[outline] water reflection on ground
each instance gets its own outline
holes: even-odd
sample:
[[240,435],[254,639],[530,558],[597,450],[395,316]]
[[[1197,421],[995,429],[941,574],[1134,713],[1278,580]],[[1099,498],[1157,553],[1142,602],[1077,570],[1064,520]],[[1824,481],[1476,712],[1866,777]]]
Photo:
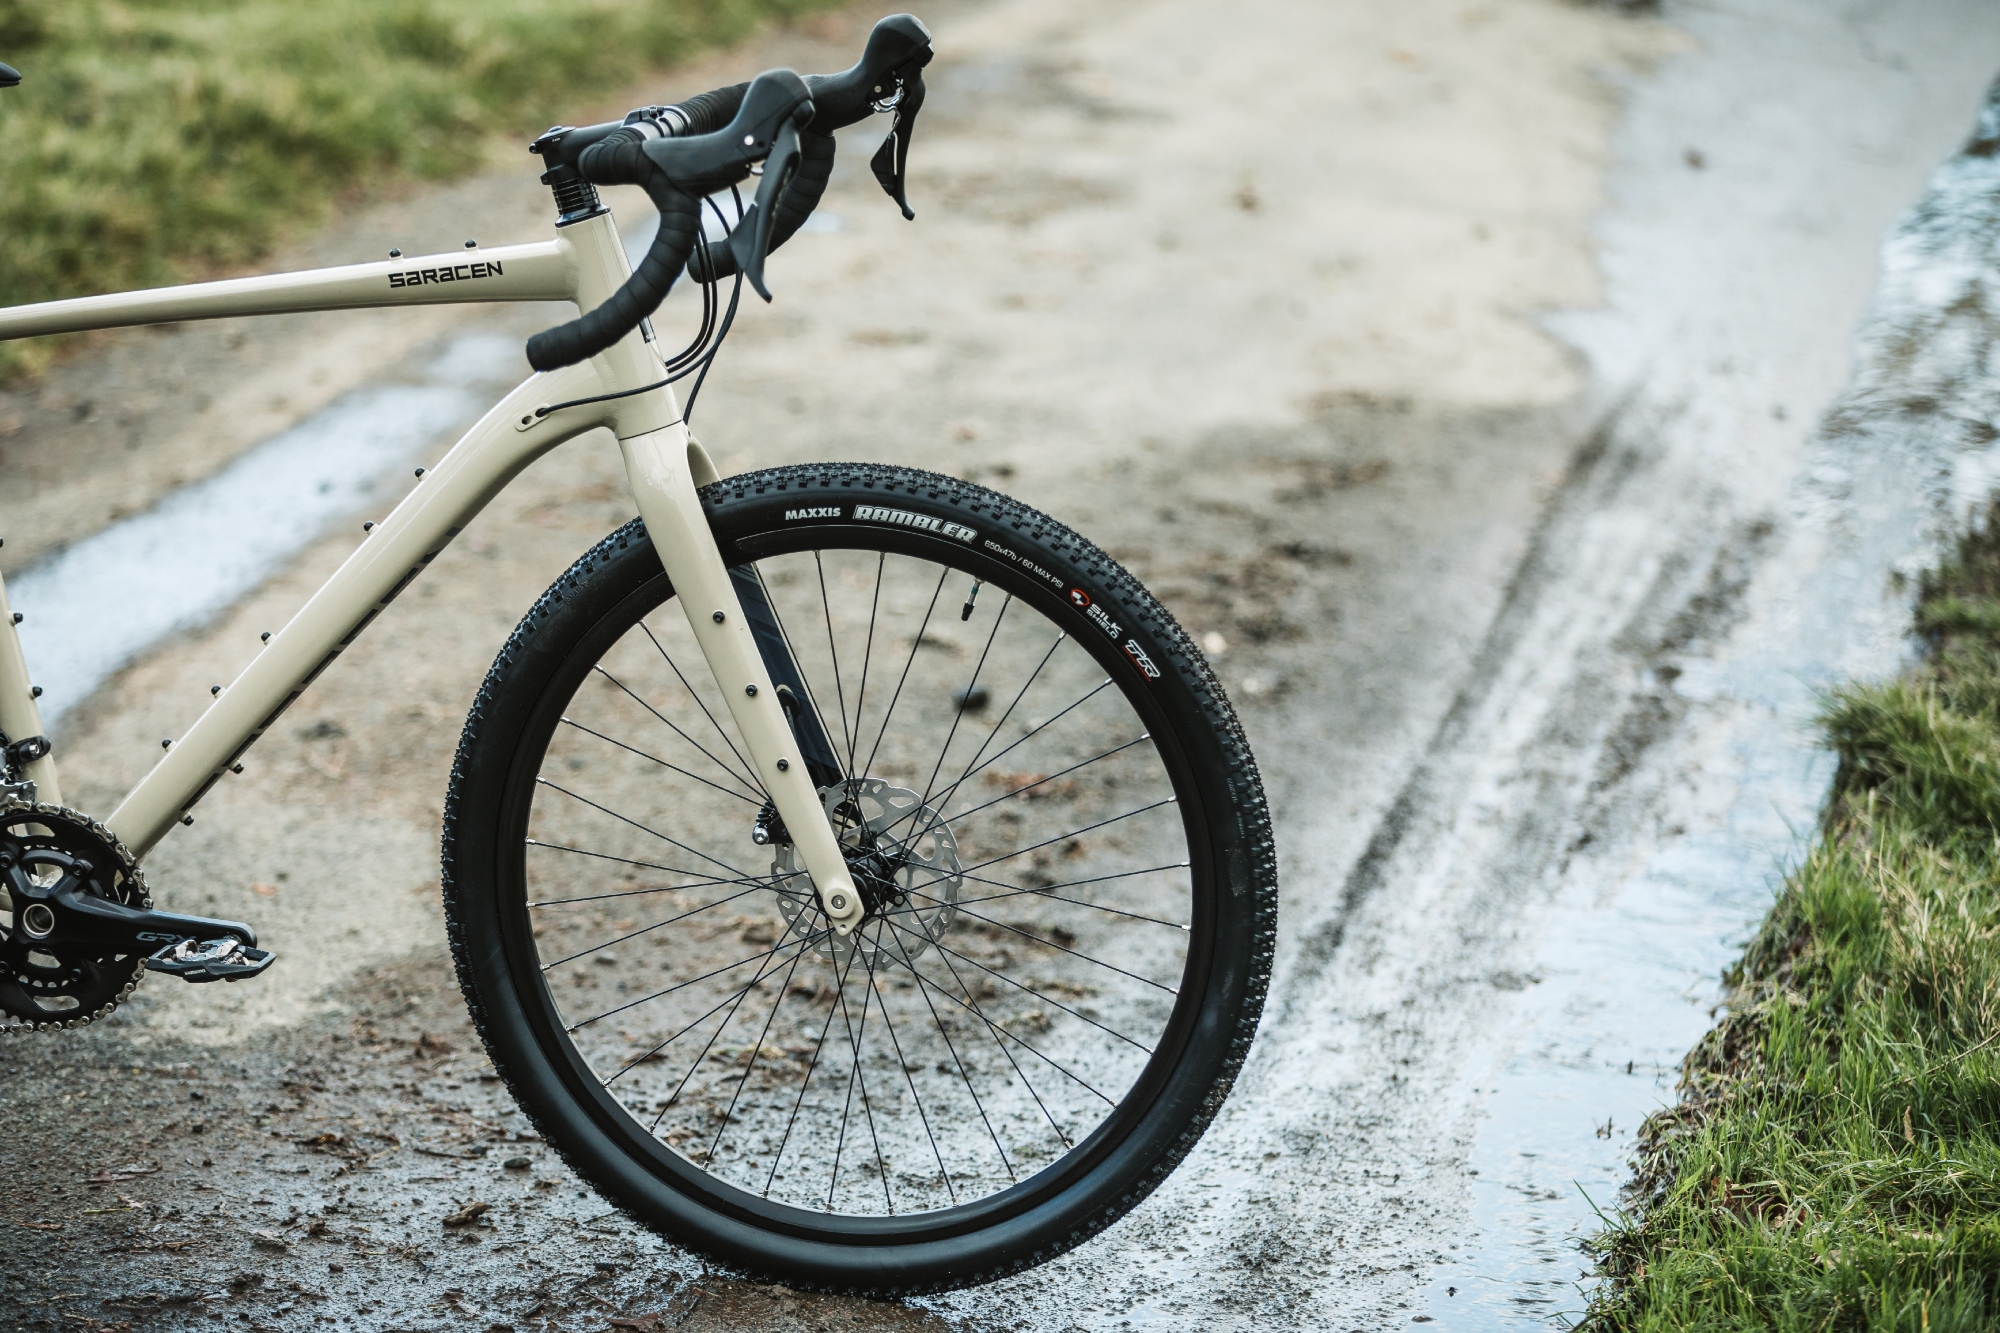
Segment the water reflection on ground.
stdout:
[[1532,1327],[1573,1316],[1583,1308],[1589,1269],[1576,1241],[1595,1228],[1595,1210],[1616,1211],[1639,1122],[1672,1099],[1680,1058],[1708,1027],[1719,979],[1808,841],[1834,766],[1811,728],[1820,689],[1846,678],[1890,673],[1905,659],[1909,581],[2000,484],[2000,385],[1991,356],[2000,337],[1990,291],[2000,259],[2000,85],[1996,85],[1969,146],[1942,166],[1884,246],[1881,281],[1858,344],[1853,378],[1812,442],[1788,498],[1785,536],[1763,572],[1750,616],[1724,648],[1673,682],[1693,708],[1675,760],[1726,797],[1703,828],[1670,827],[1640,870],[1612,887],[1575,875],[1556,904],[1504,1058],[1467,1074],[1485,1112],[1475,1139],[1472,1221],[1462,1250],[1427,1292],[1432,1316],[1448,1328]]

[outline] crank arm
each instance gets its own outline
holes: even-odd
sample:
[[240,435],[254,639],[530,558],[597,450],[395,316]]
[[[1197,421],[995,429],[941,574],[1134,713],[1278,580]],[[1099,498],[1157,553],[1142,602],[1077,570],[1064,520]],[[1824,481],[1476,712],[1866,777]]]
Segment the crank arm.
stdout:
[[24,943],[96,950],[108,954],[153,953],[188,940],[211,941],[227,937],[254,948],[257,938],[254,929],[243,923],[135,908],[92,895],[74,880],[59,887],[49,897],[17,902],[17,914]]
[[102,955],[147,954],[145,967],[195,983],[223,980],[234,981],[259,975],[277,959],[273,952],[256,948],[255,930],[243,923],[135,908],[91,895],[72,879],[44,898],[23,901],[16,912],[23,944],[85,950]]

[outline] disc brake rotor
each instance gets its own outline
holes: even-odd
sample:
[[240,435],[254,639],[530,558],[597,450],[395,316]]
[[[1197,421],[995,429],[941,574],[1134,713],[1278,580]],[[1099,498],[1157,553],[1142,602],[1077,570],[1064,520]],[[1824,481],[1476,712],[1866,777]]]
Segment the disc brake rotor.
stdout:
[[823,804],[868,912],[861,925],[845,938],[829,930],[810,879],[789,842],[778,844],[772,867],[777,904],[792,937],[814,940],[813,949],[843,967],[857,956],[870,972],[883,962],[911,963],[943,937],[955,918],[963,879],[956,842],[940,811],[925,805],[919,793],[870,778],[844,780],[821,790]]

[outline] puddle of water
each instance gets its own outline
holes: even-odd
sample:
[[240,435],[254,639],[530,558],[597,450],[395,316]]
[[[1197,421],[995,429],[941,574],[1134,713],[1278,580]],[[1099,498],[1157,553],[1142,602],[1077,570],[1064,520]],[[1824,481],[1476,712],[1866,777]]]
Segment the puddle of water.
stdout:
[[[1991,279],[2000,258],[2000,161],[1973,151],[1947,161],[1884,245],[1880,278],[1847,388],[1802,461],[1783,507],[1790,510],[1787,552],[1769,561],[1747,622],[1713,660],[1691,662],[1675,689],[1695,706],[1669,764],[1725,798],[1604,897],[1605,884],[1574,883],[1556,905],[1536,963],[1542,981],[1524,1001],[1498,1061],[1467,1076],[1485,1097],[1474,1150],[1471,1223],[1460,1260],[1437,1274],[1424,1299],[1440,1328],[1542,1328],[1581,1313],[1590,1281],[1577,1241],[1597,1229],[1595,1210],[1616,1211],[1639,1121],[1672,1101],[1679,1060],[1708,1028],[1720,975],[1768,908],[1784,867],[1795,864],[1811,836],[1834,766],[1811,727],[1820,687],[1892,673],[1909,660],[1908,599],[1894,581],[1930,565],[1951,533],[2000,483],[2000,382],[1992,373],[1999,341]],[[2000,84],[1981,115],[1981,139],[2000,140]]]
[[251,590],[336,523],[374,506],[386,511],[400,492],[393,483],[403,467],[476,417],[518,370],[522,357],[518,339],[478,332],[455,339],[416,383],[375,385],[351,392],[287,431],[257,446],[208,478],[177,490],[149,510],[73,544],[9,580],[9,600],[25,618],[19,633],[35,680],[44,687],[43,717],[50,725],[147,648],[172,634],[196,628]]
[[1613,902],[1591,901],[1589,886],[1579,886],[1554,908],[1564,925],[1548,934],[1536,966],[1536,985],[1499,1048],[1509,1055],[1475,1074],[1487,1114],[1474,1142],[1470,1218],[1458,1263],[1438,1274],[1427,1293],[1429,1309],[1451,1329],[1537,1327],[1582,1310],[1589,1268],[1576,1242],[1597,1228],[1596,1209],[1614,1215],[1629,1174],[1635,1132],[1646,1116],[1671,1102],[1680,1059],[1708,1028],[1718,973],[1769,903],[1779,863],[1800,844],[1793,828],[1808,830],[1833,768],[1830,754],[1806,749],[1774,711],[1744,740],[1760,750],[1757,776],[1745,780],[1727,830],[1681,841],[1620,888]]

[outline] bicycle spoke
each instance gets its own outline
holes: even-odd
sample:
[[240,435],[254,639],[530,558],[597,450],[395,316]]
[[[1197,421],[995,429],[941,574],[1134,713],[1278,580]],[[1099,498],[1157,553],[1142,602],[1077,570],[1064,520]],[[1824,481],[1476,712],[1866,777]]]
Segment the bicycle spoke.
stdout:
[[[1036,779],[979,805],[968,807],[950,818],[957,820],[965,820],[996,805],[1078,771],[1093,764],[1122,752],[1151,738],[1149,733],[1111,748],[1059,771]],[[940,802],[948,800],[961,783],[956,783],[938,798]]]
[[[1110,970],[1173,995],[1178,995],[1178,989],[1155,981],[1112,964],[1066,947],[1052,940],[1046,939],[1020,927],[1003,922],[998,919],[967,911],[962,903],[957,903],[957,910],[967,916],[1094,965]],[[913,888],[910,895],[923,897],[945,906],[947,901]]]
[[[862,1056],[868,1012],[874,991],[874,971],[864,957],[863,964],[867,974],[862,986],[863,1006],[858,1033],[847,1011],[845,987],[838,998],[853,1060],[848,1091],[848,1105],[851,1106],[853,1090],[858,1081],[865,1115],[868,1122],[879,1174],[883,1186],[886,1208],[893,1214],[893,1202],[890,1197],[887,1167],[882,1157],[879,1138],[867,1089]],[[831,1212],[836,1191],[841,1154],[837,1147],[828,1189],[827,1208]],[[848,1111],[844,1109],[841,1141],[843,1145]]]
[[889,1034],[899,1067],[903,1072],[921,1123],[938,1165],[940,1178],[949,1196],[956,1202],[956,1190],[945,1164],[928,1116],[893,1021],[884,1004],[884,1025]]
[[884,715],[882,724],[867,760],[860,768],[864,771],[872,768],[910,673],[923,642],[923,638],[949,572],[948,568],[940,572],[936,587],[933,591],[922,622],[912,640],[910,653]]
[[[694,879],[691,883],[617,892],[586,897],[529,902],[530,908],[578,902],[596,901],[740,882],[738,878],[723,878]],[[528,838],[523,845],[565,852],[626,865],[680,875],[697,876],[699,872],[621,857],[606,853]]]
[[981,673],[1013,599],[1010,595],[1005,598],[990,630],[985,643],[955,707],[951,725],[941,746],[931,772],[927,779],[917,808],[921,809],[929,804],[935,781],[966,711],[966,705],[971,698]]
[[1113,1036],[1150,1056],[1153,1050],[1129,1036],[1093,1019],[1082,1013],[983,963],[963,952],[936,942],[933,946],[942,953],[947,953],[1034,997],[1039,1001],[1074,1017]]
[[[988,902],[1030,894],[1041,900],[1054,901],[1086,908],[1141,922],[1157,925],[1184,932],[1191,929],[1190,925],[1152,917],[1078,899],[1067,898],[1041,889],[1015,889],[1007,893],[967,899],[963,897],[954,901],[961,908],[977,903]],[[1108,876],[1103,879],[1127,877],[1138,874],[1155,873],[1151,871],[1139,871],[1120,876]],[[980,881],[990,883],[995,881]]]
[[587,734],[730,796],[755,806],[761,804],[753,798],[712,781],[644,751],[577,723],[565,715],[561,722]]
[[[920,984],[926,983],[937,989],[937,993],[952,1001],[973,1014],[995,1032],[1014,1042],[1107,1104],[1115,1106],[1114,1100],[1097,1089],[1088,1082],[1020,1037],[988,1019],[972,1004],[960,998],[915,967],[910,971]],[[947,963],[948,970],[955,972]]]
[[733,779],[746,785],[752,790],[760,793],[758,798],[761,802],[761,789],[754,781],[730,766],[694,739],[635,692],[626,686],[601,665],[597,665],[594,669],[678,735],[692,747],[715,764]]
[[711,970],[630,1002],[600,1013],[566,1028],[572,1034],[616,1014],[625,1012],[640,1005],[675,993],[697,983],[768,957],[787,946],[781,943],[769,950]]
[[[1066,634],[1059,633],[1055,640],[1037,664],[1035,669],[1024,682],[1000,717],[994,724],[975,752],[972,760],[968,762],[967,770],[960,775],[946,790],[936,796],[934,802],[928,794],[914,809],[921,810],[928,807],[933,807],[942,812],[949,801],[973,770],[972,765],[978,763],[980,757],[984,752],[986,747],[999,732],[1034,682],[1039,677],[1040,673],[1067,637]],[[892,829],[905,818],[909,818],[912,811],[901,817],[893,824],[889,825],[887,829]],[[1022,737],[1020,741],[1024,741],[1034,734],[1032,730],[1028,735]],[[932,776],[933,781],[935,778],[935,770]],[[954,718],[954,728],[956,725],[956,718]],[[1058,719],[1063,714],[1057,714]],[[1007,751],[1003,750],[1002,755]],[[1000,756],[996,755],[996,759]]]
[[850,773],[853,759],[851,736],[833,624],[833,618],[820,551],[816,549],[812,552],[821,596],[830,658],[841,717],[841,737],[847,744],[846,764]]
[[1014,1058],[1010,1049],[993,1033],[1004,1029],[993,1023],[978,1006],[972,991],[965,984],[947,959],[940,955],[940,961],[943,961],[973,1012],[986,1024],[994,1044],[1017,1074],[1061,1143],[1065,1149],[1071,1146],[1069,1139],[1058,1124],[1029,1077]]
[[1112,1098],[1069,1069],[1014,1033],[984,1017],[975,1006],[962,999],[938,983],[936,979],[917,971],[920,984],[927,984],[939,994],[971,1013],[995,1033],[1018,1045],[1109,1106],[1117,1105]]
[[990,895],[985,898],[962,900],[968,902],[987,901],[994,898],[1022,895],[1044,895],[1055,889],[1069,888],[1191,867],[1191,862],[1182,861],[1136,870],[1114,872],[1067,881],[1061,881],[1038,887],[1024,887],[1004,881],[958,871],[960,878],[1007,890],[1004,894]]
[[1054,844],[1078,837],[1083,834],[1170,805],[1177,804],[1177,797],[1168,797],[1161,800],[1055,836],[1035,844],[961,868],[961,873],[968,873],[1021,856]]
[[854,760],[858,750],[869,670],[872,658],[872,648],[878,616],[886,554],[878,554],[877,567],[870,607],[868,629],[864,650],[864,656],[855,709],[853,734],[848,737],[848,757],[847,772],[856,772]]
[[[776,970],[775,965],[769,969],[760,968],[758,976],[748,985],[738,991],[729,1006],[729,1012],[703,1045],[661,1108],[660,1117],[677,1101],[687,1084],[734,1018],[743,1001],[752,990]],[[656,1129],[659,1117],[653,1122]]]
[[[632,1069],[653,1059],[662,1051],[729,1004],[734,996],[728,996],[666,1038],[657,1043],[642,1054],[623,1064],[612,1077],[604,1080],[605,1087]],[[793,967],[819,937],[807,937],[798,942],[799,946],[792,955]],[[770,974],[760,968],[760,974],[743,989],[753,988]],[[667,1108],[663,1106],[660,1113],[663,1117]],[[654,1127],[659,1122],[656,1116]]]
[[722,868],[743,881],[758,879],[768,883],[768,877],[750,876],[737,867],[708,855],[673,838],[565,788],[539,775],[536,780],[539,784],[558,792],[691,854]]
[[[1006,708],[996,720],[957,779],[952,782],[947,792],[938,797],[940,806],[961,787],[973,766],[978,763],[985,751],[1004,726],[1068,636],[1064,633],[1059,633],[1018,689]],[[1002,616],[1012,601],[1011,596],[1002,607]]]
[[767,796],[754,778],[755,766],[746,759],[703,701],[698,693],[646,623],[642,619],[638,625],[685,688],[689,696],[748,775],[746,783],[762,797]]
[[739,892],[631,932],[592,946],[557,960],[542,965],[542,971],[546,973],[562,965],[647,934],[653,931],[737,900],[765,886],[754,884]]
[[[825,1049],[826,1036],[830,1032],[834,1011],[830,1004],[818,1041],[814,1043],[814,1053],[802,1080],[782,1137],[763,1188],[763,1194],[767,1198],[774,1182],[813,1076],[817,1068],[820,1053]],[[843,989],[853,961],[851,955],[849,961],[838,973],[836,985]]]
[[787,995],[798,965],[808,950],[802,949],[793,955],[784,979],[780,984],[777,997],[751,1050],[751,1058],[744,1077],[738,1081],[729,1105],[725,1110],[723,1121],[707,1151],[708,1158],[712,1161],[730,1123],[743,1089],[755,1075],[757,1063],[761,1059],[770,1030]]
[[909,972],[918,980],[919,993],[924,996],[926,1006],[930,1011],[934,1025],[952,1057],[953,1062],[994,1144],[1011,1182],[1017,1181],[1012,1165],[971,1080],[943,1021],[930,1001],[926,977],[913,965]]
[[986,770],[1006,755],[1042,732],[1072,711],[1085,703],[1112,684],[1111,678],[1106,677],[1097,686],[1050,718],[1035,726],[1007,746],[979,764],[977,768],[968,769],[940,799],[948,800],[961,784],[979,772]]
[[[882,1152],[880,1135],[863,1073],[861,1084],[864,1111],[868,1118],[872,1145],[875,1153],[878,1175],[883,1187],[885,1209],[892,1215],[895,1211],[888,1166]],[[868,973],[863,992],[863,1003],[857,1045],[864,1048],[871,999],[882,1000],[878,988],[879,984],[874,967],[874,955],[863,959]],[[886,1000],[881,1005],[887,1023]],[[876,940],[879,945],[881,931],[878,926]]]

